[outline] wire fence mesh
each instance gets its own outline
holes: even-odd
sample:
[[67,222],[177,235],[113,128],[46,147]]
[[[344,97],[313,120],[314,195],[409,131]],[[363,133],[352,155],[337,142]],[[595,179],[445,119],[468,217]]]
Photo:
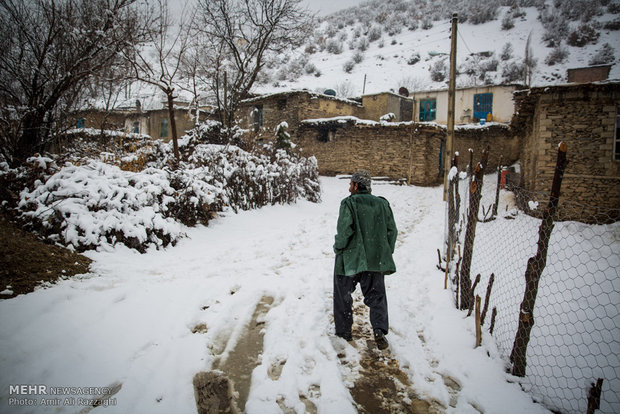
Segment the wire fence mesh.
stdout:
[[[564,413],[585,413],[596,407],[596,395],[590,396],[593,384],[602,379],[599,413],[620,413],[620,221],[620,209],[603,209],[560,198],[556,218],[571,219],[554,222],[544,262],[536,259],[543,213],[549,199],[549,193],[531,193],[514,185],[498,190],[502,185],[496,174],[487,174],[484,178],[469,274],[472,281],[480,274],[480,279],[467,302],[463,300],[462,275],[462,250],[465,244],[466,226],[471,178],[460,172],[458,181],[459,209],[452,208],[452,218],[447,212],[446,241],[442,254],[446,254],[451,226],[455,249],[449,265],[451,284],[457,306],[467,309],[475,296],[480,296],[488,312],[483,321],[484,340],[492,339],[505,362],[508,371],[515,374],[514,348],[525,345],[525,375],[512,377],[526,391],[549,409]],[[532,316],[522,312],[522,302],[532,299],[532,295],[524,296],[526,289],[526,275],[530,258],[533,267],[544,268],[539,281]],[[531,325],[530,338],[516,337],[524,320]]]

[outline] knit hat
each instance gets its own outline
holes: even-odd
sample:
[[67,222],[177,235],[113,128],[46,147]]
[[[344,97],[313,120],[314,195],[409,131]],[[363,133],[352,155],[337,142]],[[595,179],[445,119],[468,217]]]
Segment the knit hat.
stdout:
[[351,178],[352,182],[361,184],[365,188],[370,191],[371,189],[371,176],[369,172],[365,170],[360,169],[353,174]]

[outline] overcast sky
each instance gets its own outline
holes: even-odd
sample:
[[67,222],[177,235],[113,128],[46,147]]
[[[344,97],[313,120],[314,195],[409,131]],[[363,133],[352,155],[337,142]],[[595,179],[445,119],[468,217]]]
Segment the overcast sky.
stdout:
[[302,0],[307,6],[309,10],[316,12],[321,16],[329,14],[345,8],[355,6],[361,3],[366,0]]

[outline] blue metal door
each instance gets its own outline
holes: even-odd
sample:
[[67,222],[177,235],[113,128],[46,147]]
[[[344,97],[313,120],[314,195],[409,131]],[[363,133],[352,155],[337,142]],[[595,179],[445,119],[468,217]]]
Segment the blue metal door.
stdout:
[[474,94],[474,117],[478,119],[486,119],[488,114],[491,113],[492,115],[493,97],[493,93],[484,93],[480,94]]

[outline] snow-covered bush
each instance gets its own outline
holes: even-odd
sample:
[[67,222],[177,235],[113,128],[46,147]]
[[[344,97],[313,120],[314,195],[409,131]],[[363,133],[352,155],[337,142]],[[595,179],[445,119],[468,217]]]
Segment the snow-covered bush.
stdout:
[[368,42],[372,42],[381,38],[382,30],[380,26],[376,25],[372,26],[368,33]]
[[549,66],[553,66],[553,65],[561,63],[565,61],[569,54],[569,52],[567,48],[560,44],[556,45],[545,59],[545,63]]
[[430,68],[430,75],[432,80],[436,82],[441,82],[445,80],[447,76],[447,66],[443,60],[439,60],[432,64]]
[[343,43],[336,39],[330,39],[327,43],[326,48],[329,53],[334,54],[338,54],[342,53],[343,49]]
[[355,62],[352,60],[347,60],[343,65],[343,70],[347,73],[351,73],[353,69],[355,66]]
[[512,58],[513,48],[512,44],[509,42],[505,44],[504,45],[500,55],[500,59],[503,61],[507,61],[511,59]]
[[364,54],[362,52],[358,51],[353,54],[353,62],[357,64],[358,63],[362,62],[364,58]]
[[515,27],[514,17],[511,12],[507,12],[502,20],[501,29],[504,30],[509,30]]
[[595,29],[592,25],[588,24],[583,24],[576,29],[570,32],[567,41],[567,45],[578,47],[582,47],[590,43],[596,43],[600,35],[598,30]]
[[523,66],[518,64],[515,62],[510,62],[503,66],[502,73],[502,80],[506,83],[510,83],[523,80],[523,76],[524,72],[523,70]]
[[[221,128],[211,121],[178,140],[181,157],[178,168],[171,168],[173,157],[172,143],[152,141],[121,157],[108,153],[92,153],[87,158],[80,154],[31,158],[20,170],[0,169],[0,182],[12,181],[14,191],[20,187],[18,195],[12,203],[4,193],[3,209],[10,209],[22,224],[51,241],[70,246],[80,251],[121,243],[143,252],[150,246],[163,247],[174,243],[183,235],[184,227],[207,223],[227,205],[234,210],[257,208],[269,204],[293,202],[302,197],[314,202],[320,199],[317,163],[315,157],[305,158],[270,145],[248,152],[235,145],[222,145],[209,143]],[[125,170],[128,165],[135,171]]]
[[613,47],[609,43],[605,43],[601,48],[597,50],[590,60],[588,65],[600,65],[613,63],[615,60],[615,51]]
[[418,52],[414,52],[409,58],[407,61],[407,64],[410,65],[414,65],[420,61],[421,59],[420,55]]

